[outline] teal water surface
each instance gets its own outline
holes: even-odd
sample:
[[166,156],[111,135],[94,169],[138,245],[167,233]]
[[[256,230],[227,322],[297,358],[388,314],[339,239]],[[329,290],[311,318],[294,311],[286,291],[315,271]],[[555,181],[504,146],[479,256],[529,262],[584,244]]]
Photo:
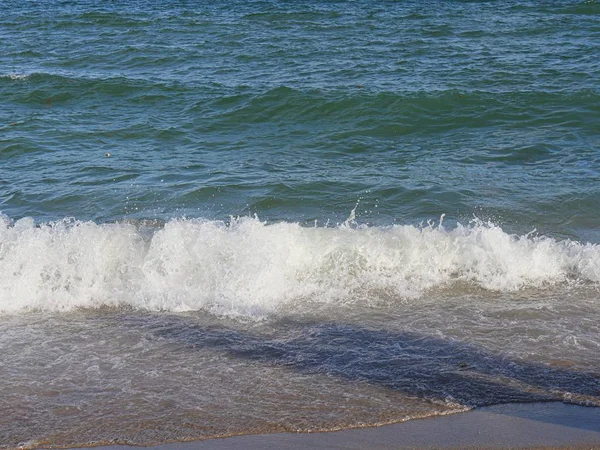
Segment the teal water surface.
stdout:
[[253,215],[272,221],[344,221],[359,200],[358,217],[369,224],[412,223],[445,215],[449,219],[490,218],[516,231],[541,230],[546,233],[598,241],[600,182],[599,6],[596,1],[546,2],[303,2],[206,2],[128,2],[112,5],[101,2],[6,2],[2,3],[0,73],[2,144],[0,151],[0,209],[11,218],[30,216],[42,221],[73,217],[104,222],[132,218],[168,219],[180,216],[214,218]]

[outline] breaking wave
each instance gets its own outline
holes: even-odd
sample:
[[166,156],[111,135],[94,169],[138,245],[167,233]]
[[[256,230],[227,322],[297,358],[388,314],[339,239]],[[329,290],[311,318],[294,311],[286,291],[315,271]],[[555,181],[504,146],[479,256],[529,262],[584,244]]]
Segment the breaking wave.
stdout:
[[233,219],[229,222],[194,219],[175,219],[160,225],[145,222],[100,224],[69,219],[37,225],[31,217],[12,222],[7,216],[0,216],[0,311],[11,312],[36,309],[56,311],[107,306],[123,306],[150,310],[183,311],[206,310],[219,314],[261,317],[272,313],[284,305],[300,306],[312,303],[367,304],[377,298],[392,302],[418,299],[432,289],[450,287],[459,283],[494,291],[512,291],[578,281],[595,284],[600,283],[600,245],[531,235],[509,235],[495,224],[478,221],[448,229],[441,224],[370,227],[347,223],[334,227],[307,227],[287,222],[268,224],[254,218]]

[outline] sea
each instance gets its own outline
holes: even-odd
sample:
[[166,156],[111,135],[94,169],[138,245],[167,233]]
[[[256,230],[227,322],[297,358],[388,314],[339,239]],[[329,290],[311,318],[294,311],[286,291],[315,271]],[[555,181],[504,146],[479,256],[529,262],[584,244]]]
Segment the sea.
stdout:
[[0,5],[0,449],[116,444],[141,445],[270,432],[309,432],[371,426],[468,411],[481,406],[515,402],[560,402],[600,407],[600,3],[596,0],[433,1],[137,0],[1,0]]

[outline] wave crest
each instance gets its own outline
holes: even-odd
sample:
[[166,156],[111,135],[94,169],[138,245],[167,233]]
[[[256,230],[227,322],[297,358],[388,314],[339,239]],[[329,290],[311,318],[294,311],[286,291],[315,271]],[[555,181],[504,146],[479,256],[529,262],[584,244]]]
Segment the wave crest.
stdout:
[[38,225],[28,218],[13,222],[3,216],[0,225],[0,311],[9,312],[34,309],[67,310],[79,307],[122,306],[154,310],[183,311],[206,309],[216,313],[258,317],[263,316],[293,302],[294,307],[313,302],[364,303],[383,295],[390,301],[419,298],[430,289],[449,286],[461,282],[494,291],[509,291],[568,282],[572,279],[600,283],[600,246],[540,236],[507,234],[497,225],[478,221],[446,230],[442,225],[374,227],[342,225],[337,227],[304,227],[296,223],[266,224],[255,218],[242,218],[226,222],[195,219],[173,219],[162,226],[128,223],[100,224],[69,219]]

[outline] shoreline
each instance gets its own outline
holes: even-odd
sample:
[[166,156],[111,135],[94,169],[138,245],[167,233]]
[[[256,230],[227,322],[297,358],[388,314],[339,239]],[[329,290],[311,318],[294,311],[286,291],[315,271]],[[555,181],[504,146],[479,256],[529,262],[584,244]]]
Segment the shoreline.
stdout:
[[[543,402],[539,403],[515,403],[481,407],[466,412],[413,420],[387,425],[314,433],[282,433],[232,436],[195,441],[165,443],[142,448],[156,450],[189,450],[298,449],[314,448],[329,449],[542,449],[600,449],[600,408],[575,405],[558,402]],[[122,445],[102,445],[94,448],[101,450],[130,450],[136,446]],[[82,450],[89,447],[78,447]]]

